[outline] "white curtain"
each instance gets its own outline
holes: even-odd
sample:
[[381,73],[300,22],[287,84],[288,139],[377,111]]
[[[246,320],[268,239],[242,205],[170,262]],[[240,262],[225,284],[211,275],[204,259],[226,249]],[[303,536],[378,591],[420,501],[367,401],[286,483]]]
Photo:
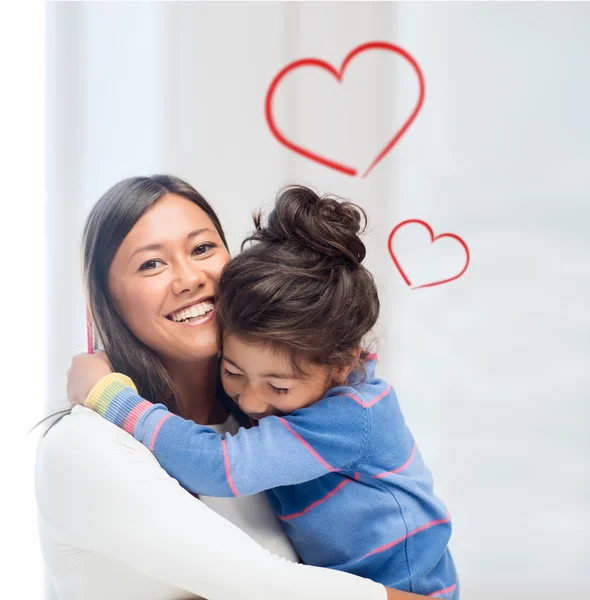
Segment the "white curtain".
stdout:
[[[53,407],[64,401],[64,377],[72,354],[85,350],[84,304],[80,283],[79,242],[83,222],[92,205],[111,184],[130,175],[169,172],[187,179],[211,202],[219,214],[234,253],[250,226],[250,211],[271,202],[280,185],[298,181],[351,198],[369,214],[368,263],[381,289],[382,315],[377,328],[381,375],[390,379],[455,522],[452,546],[467,599],[580,597],[590,591],[590,531],[587,418],[590,383],[588,220],[590,213],[590,83],[590,5],[582,4],[322,2],[48,3],[47,8],[48,205],[47,394]],[[366,179],[349,177],[288,151],[269,132],[264,117],[264,97],[272,79],[289,61],[316,56],[337,67],[353,48],[374,39],[401,45],[418,60],[427,82],[424,107],[404,137]],[[372,65],[360,58],[344,108],[318,76],[277,99],[277,117],[283,128],[307,146],[360,162],[392,135],[416,101],[417,82],[406,63],[381,57]],[[389,255],[386,241],[395,224],[410,218],[424,219],[437,233],[456,232],[470,245],[471,263],[465,276],[449,284],[413,291],[404,284]],[[413,266],[428,270],[427,254]]]

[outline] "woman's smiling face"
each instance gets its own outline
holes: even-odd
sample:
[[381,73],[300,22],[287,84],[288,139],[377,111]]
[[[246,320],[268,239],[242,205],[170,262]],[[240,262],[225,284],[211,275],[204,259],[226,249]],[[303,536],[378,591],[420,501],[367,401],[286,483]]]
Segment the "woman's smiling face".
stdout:
[[214,356],[218,350],[217,330],[213,300],[216,285],[222,270],[230,256],[213,222],[199,206],[181,196],[167,193],[139,219],[117,250],[108,275],[110,293],[123,320],[134,335],[164,361],[192,361]]

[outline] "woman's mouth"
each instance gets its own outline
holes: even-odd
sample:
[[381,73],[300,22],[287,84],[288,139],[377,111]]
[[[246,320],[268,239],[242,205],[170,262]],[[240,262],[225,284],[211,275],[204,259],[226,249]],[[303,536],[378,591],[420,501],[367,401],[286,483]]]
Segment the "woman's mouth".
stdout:
[[194,326],[202,324],[209,321],[213,318],[214,310],[214,304],[212,300],[208,299],[194,304],[190,306],[174,312],[166,316],[167,319],[175,323],[186,326]]

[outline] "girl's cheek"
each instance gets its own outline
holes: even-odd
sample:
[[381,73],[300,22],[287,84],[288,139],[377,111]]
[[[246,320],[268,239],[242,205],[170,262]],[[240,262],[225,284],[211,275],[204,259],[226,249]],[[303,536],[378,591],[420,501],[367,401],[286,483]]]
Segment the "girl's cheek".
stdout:
[[222,378],[222,383],[223,387],[227,394],[231,396],[233,394],[237,393],[236,386],[234,382],[233,382],[228,378],[224,376]]

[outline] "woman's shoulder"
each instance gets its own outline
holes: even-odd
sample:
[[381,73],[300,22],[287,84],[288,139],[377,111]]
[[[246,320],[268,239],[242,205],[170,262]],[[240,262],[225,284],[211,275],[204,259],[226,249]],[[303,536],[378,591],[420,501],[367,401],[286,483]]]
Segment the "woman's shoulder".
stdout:
[[64,417],[45,434],[38,442],[35,471],[35,485],[38,508],[45,519],[51,523],[62,522],[69,511],[79,511],[83,506],[94,505],[102,498],[107,498],[111,493],[114,499],[134,482],[138,477],[145,476],[145,470],[162,471],[156,459],[142,444],[92,411],[83,407],[75,407],[70,414]]
[[58,460],[63,465],[73,466],[83,464],[85,460],[93,461],[124,452],[135,452],[151,456],[151,454],[140,442],[93,411],[81,406],[75,406],[72,411],[51,427],[39,441],[37,449],[37,463]]

